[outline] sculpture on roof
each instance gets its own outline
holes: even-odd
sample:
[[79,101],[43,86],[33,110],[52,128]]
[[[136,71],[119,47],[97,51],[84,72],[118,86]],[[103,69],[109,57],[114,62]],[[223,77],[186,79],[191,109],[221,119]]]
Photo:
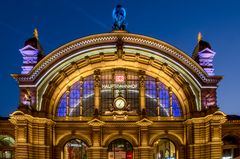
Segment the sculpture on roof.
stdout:
[[126,24],[125,20],[126,16],[126,11],[121,5],[117,5],[114,9],[112,15],[114,23],[112,28],[114,29],[112,30],[126,30]]

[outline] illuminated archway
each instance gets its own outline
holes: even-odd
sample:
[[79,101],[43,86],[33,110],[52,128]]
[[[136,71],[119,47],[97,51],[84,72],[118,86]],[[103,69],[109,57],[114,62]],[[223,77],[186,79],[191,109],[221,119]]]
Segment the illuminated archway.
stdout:
[[223,146],[222,159],[230,159],[240,157],[240,140],[238,136],[230,135],[226,135],[228,136],[223,137]]
[[63,155],[63,159],[87,159],[87,151],[88,147],[82,140],[76,139],[72,139],[68,141],[64,146]]
[[174,143],[170,140],[166,138],[162,138],[158,140],[154,143],[154,149],[153,156],[154,154],[154,159],[176,159],[177,153],[176,155],[177,150],[176,152],[176,147]]
[[130,142],[124,139],[120,138],[118,139],[117,139],[111,142],[108,146],[108,159],[132,159],[134,158],[133,153],[133,147]]
[[76,81],[77,76],[84,76],[95,69],[103,68],[106,69],[115,67],[119,64],[126,68],[139,69],[144,69],[150,72],[148,73],[156,74],[167,82],[167,86],[174,85],[175,87],[175,92],[178,91],[183,100],[187,99],[183,104],[186,108],[185,113],[188,119],[191,115],[191,114],[202,109],[201,96],[201,88],[211,88],[215,89],[217,84],[221,78],[217,77],[212,78],[190,57],[180,50],[162,41],[153,38],[135,34],[131,34],[126,32],[114,32],[110,33],[94,35],[78,39],[60,47],[49,54],[35,66],[33,70],[27,75],[13,75],[20,82],[25,81],[26,83],[20,86],[23,88],[28,87],[36,87],[37,94],[36,101],[33,101],[37,111],[44,111],[53,116],[56,110],[54,101],[58,100],[60,97],[55,94],[56,90],[61,93],[66,90],[65,86],[71,82]]
[[14,148],[15,142],[15,140],[11,137],[7,135],[0,135],[0,158],[7,159],[11,159],[15,158]]
[[[141,81],[140,77],[144,77],[145,97],[144,95],[145,100],[146,110],[148,116],[158,116],[167,117],[171,116],[176,117],[182,117],[182,108],[176,94],[168,87],[157,78],[155,78],[146,74],[141,75],[141,71],[136,71],[128,69],[122,68],[115,68],[115,69],[99,71],[99,80],[100,86],[101,100],[100,115],[109,115],[116,108],[112,105],[115,98],[121,96],[126,100],[126,106],[122,110],[127,111],[133,115],[139,115],[140,108],[139,104],[140,98],[140,85]],[[80,116],[93,116],[94,100],[94,86],[95,84],[94,75],[88,75],[87,77],[83,77],[78,81],[73,84],[62,94],[57,107],[55,115],[59,117],[64,117],[69,116],[73,117]],[[159,111],[156,110],[159,108]]]

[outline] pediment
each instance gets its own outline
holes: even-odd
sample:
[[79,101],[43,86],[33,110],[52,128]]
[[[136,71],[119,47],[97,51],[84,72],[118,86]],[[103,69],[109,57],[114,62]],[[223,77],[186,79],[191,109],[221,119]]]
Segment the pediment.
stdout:
[[152,124],[153,122],[150,120],[146,118],[143,118],[143,119],[135,123],[138,125],[141,126],[148,126]]
[[39,50],[35,48],[30,45],[27,45],[21,49],[19,49],[19,50],[23,56],[37,56],[39,51]]
[[93,119],[87,123],[91,126],[101,126],[105,124],[106,123],[98,119],[95,118]]

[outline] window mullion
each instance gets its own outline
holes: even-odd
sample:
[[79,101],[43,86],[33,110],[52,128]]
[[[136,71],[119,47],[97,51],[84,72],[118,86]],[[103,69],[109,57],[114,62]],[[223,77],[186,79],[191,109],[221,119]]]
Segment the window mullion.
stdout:
[[169,114],[171,118],[173,116],[172,103],[173,103],[172,100],[172,92],[173,94],[172,89],[171,87],[168,88],[169,98]]

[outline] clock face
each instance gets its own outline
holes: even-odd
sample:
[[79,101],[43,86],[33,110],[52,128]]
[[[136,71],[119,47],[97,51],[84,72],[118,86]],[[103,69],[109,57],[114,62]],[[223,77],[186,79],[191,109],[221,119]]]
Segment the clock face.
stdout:
[[126,102],[124,98],[119,98],[115,99],[115,100],[114,104],[117,109],[122,109],[126,106]]

